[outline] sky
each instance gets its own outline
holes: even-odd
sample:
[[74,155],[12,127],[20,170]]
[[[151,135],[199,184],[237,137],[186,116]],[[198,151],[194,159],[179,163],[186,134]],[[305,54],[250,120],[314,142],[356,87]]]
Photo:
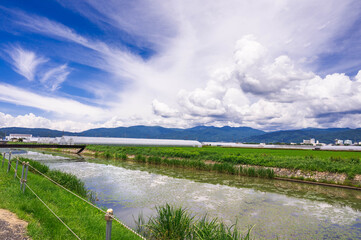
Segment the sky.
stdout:
[[81,131],[92,128],[142,125],[184,128],[199,126],[246,126],[268,131],[289,129],[342,127],[357,128],[361,126],[361,0],[305,0],[301,1],[285,0],[166,0],[110,0],[106,1],[90,0],[31,0],[2,0],[0,4],[0,127],[36,127],[70,131]]

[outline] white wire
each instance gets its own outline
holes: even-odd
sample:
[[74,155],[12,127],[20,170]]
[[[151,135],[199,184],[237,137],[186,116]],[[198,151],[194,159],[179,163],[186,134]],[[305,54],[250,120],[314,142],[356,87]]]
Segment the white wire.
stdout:
[[42,202],[55,217],[70,231],[77,239],[81,240],[73,230],[58,216],[56,214],[40,197],[31,189],[29,185],[25,182],[24,184],[28,187],[31,192],[38,198],[40,202]]
[[[29,164],[28,164],[29,166],[44,177],[58,186],[62,188],[80,199],[104,213],[106,213],[107,212],[92,203],[83,198],[70,190],[66,188],[52,179],[35,168]],[[139,237],[145,240],[146,240],[146,238],[142,236],[126,225],[118,219],[116,217],[112,216],[113,219],[127,229],[135,234]]]
[[[69,226],[58,216],[56,214],[40,197],[34,192],[26,182],[23,182],[23,184],[25,184],[34,195],[38,198],[40,202],[42,202],[55,217],[73,234],[77,239],[81,240]],[[16,173],[16,177],[21,181],[21,180],[18,175]],[[17,171],[11,164],[11,166],[14,170],[17,173]]]

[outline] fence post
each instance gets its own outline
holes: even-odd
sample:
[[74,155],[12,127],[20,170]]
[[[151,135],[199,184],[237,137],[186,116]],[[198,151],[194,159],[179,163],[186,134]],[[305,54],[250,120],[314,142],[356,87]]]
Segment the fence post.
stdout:
[[106,214],[105,215],[105,220],[107,221],[106,226],[106,240],[111,240],[111,235],[112,225],[113,215],[113,211],[112,209],[108,209]]
[[28,170],[29,162],[24,163],[26,164],[26,168],[25,179],[23,181],[23,194],[25,191],[27,180]]
[[22,189],[23,185],[24,173],[25,165],[25,161],[22,161],[22,173],[20,183],[20,189]]
[[3,155],[2,164],[2,168],[4,165],[5,158],[6,156],[6,152],[4,152]]
[[7,172],[9,172],[11,167],[11,152],[9,152],[8,166]]
[[15,170],[14,179],[16,179],[17,175],[18,164],[19,160],[17,156],[16,161],[16,166]]

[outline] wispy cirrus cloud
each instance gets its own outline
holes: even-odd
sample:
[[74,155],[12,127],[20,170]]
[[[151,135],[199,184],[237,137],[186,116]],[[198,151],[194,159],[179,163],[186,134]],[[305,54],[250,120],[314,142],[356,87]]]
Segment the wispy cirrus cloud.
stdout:
[[59,88],[59,87],[66,79],[70,72],[68,68],[67,64],[65,64],[60,66],[52,68],[46,71],[43,75],[40,80],[40,82],[44,84],[52,91],[54,91]]
[[45,96],[28,90],[6,84],[0,83],[0,101],[2,101],[19,105],[31,107],[43,110],[51,113],[56,116],[60,118],[69,118],[70,115],[72,120],[77,120],[90,119],[93,121],[104,121],[110,117],[109,112],[101,108],[87,105],[74,100],[69,99],[60,97]]
[[14,70],[15,71],[19,74],[23,76],[30,81],[33,81],[37,70],[38,66],[48,61],[49,60],[45,58],[40,56],[37,56],[35,52],[29,51],[22,48],[18,46],[14,46],[6,50],[10,57],[10,63],[11,63]]
[[50,62],[50,59],[38,55],[33,51],[25,49],[20,46],[11,46],[5,50],[8,54],[10,58],[6,58],[12,66],[13,70],[19,74],[23,76],[30,81],[38,80],[44,87],[53,91],[57,90],[60,86],[67,78],[70,73],[69,67],[65,64],[55,67],[43,66]]

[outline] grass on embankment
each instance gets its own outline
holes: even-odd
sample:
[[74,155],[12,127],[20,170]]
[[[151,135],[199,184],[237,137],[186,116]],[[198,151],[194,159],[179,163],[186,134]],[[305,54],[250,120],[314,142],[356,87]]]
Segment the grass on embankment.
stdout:
[[313,171],[337,173],[343,173],[347,174],[349,180],[353,179],[356,174],[361,174],[361,152],[322,151],[304,150],[287,150],[265,149],[232,148],[210,147],[195,148],[189,147],[129,147],[111,146],[89,145],[87,149],[96,152],[99,156],[119,158],[121,159],[129,155],[168,158],[185,159],[191,161],[199,161],[210,160],[217,163],[227,163],[233,165],[251,165],[269,167],[275,167],[308,171]]
[[[199,170],[212,171],[220,173],[224,173],[234,175],[238,175],[255,177],[268,178],[274,178],[274,172],[272,169],[268,169],[260,167],[256,168],[252,167],[242,168],[241,166],[237,165],[231,163],[223,162],[208,164],[201,160],[185,159],[179,158],[175,159],[163,158],[156,156],[146,156],[137,154],[132,160],[141,163],[148,164],[161,165]],[[127,155],[123,153],[110,153],[109,151],[101,152],[96,151],[94,155],[96,157],[100,156],[109,159],[113,158],[114,159],[125,160],[129,159]]]
[[[28,222],[28,235],[33,239],[49,239],[53,240],[58,239],[76,239],[69,231],[27,188],[24,194],[20,189],[19,180],[14,178],[14,172],[13,168],[8,174],[6,170],[7,164],[7,160],[2,168],[0,164],[0,208],[5,208],[16,214],[20,218]],[[28,184],[34,191],[81,239],[105,239],[106,222],[103,213],[50,182],[43,177],[30,171],[29,167],[28,180]],[[87,193],[82,182],[72,175],[56,171],[49,170],[46,166],[27,160],[41,171],[45,173],[85,198]],[[114,221],[112,231],[112,239],[141,239]],[[21,176],[21,165],[19,164],[18,171],[18,175]],[[15,167],[15,161],[11,164]]]

